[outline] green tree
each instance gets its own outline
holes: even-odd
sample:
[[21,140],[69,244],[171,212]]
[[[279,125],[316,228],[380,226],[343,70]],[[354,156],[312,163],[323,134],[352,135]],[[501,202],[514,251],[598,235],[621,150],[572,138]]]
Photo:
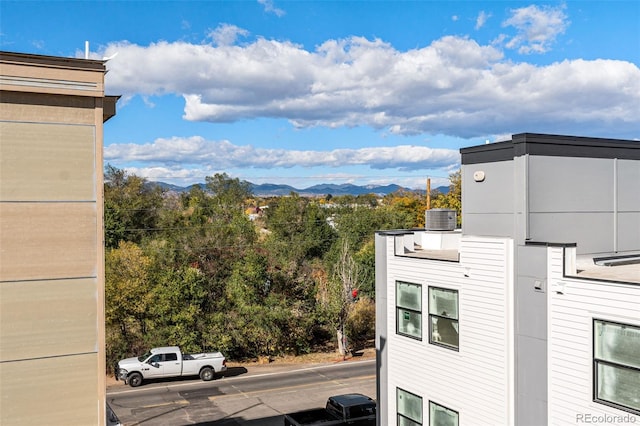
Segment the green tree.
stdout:
[[357,265],[359,270],[359,289],[360,293],[374,299],[375,295],[375,232],[380,230],[397,229],[406,229],[413,220],[411,212],[391,206],[369,207],[350,207],[338,209],[334,215],[334,221],[338,238],[325,257],[329,270],[333,270],[335,264],[339,263],[345,240],[349,250],[349,254]]
[[283,330],[281,344],[286,352],[301,353],[308,352],[316,343],[324,342],[327,333],[325,317],[318,309],[317,292],[319,285],[327,275],[321,260],[326,254],[336,237],[335,232],[328,222],[328,210],[320,207],[316,202],[293,193],[289,196],[279,198],[271,201],[264,217],[268,235],[262,243],[269,260],[269,274],[272,290],[270,303],[274,303],[283,309],[271,311],[279,314],[272,317],[278,328]]
[[107,248],[116,248],[120,241],[130,241],[139,243],[152,232],[156,230],[159,213],[163,203],[163,192],[161,188],[148,185],[145,179],[134,175],[129,175],[126,171],[107,165],[105,169],[104,199],[105,209],[104,215],[105,227],[105,244]]
[[425,222],[425,212],[427,204],[427,200],[425,196],[419,192],[415,191],[403,191],[405,190],[393,193],[386,197],[387,204],[395,211],[407,218],[407,220],[405,228],[423,227]]
[[107,332],[107,345],[110,349],[107,354],[109,361],[117,360],[118,356],[138,352],[142,349],[144,337],[148,330],[150,308],[152,304],[150,267],[151,259],[145,255],[140,247],[134,243],[122,241],[116,249],[107,250],[105,258],[105,320]]
[[178,345],[186,352],[196,352],[209,349],[206,345],[204,336],[207,332],[206,321],[203,308],[206,303],[206,279],[204,275],[199,269],[187,266],[176,269],[172,268],[162,268],[162,265],[156,263],[155,284],[152,290],[152,298],[154,302],[150,309],[150,313],[154,319],[153,328],[149,333],[148,346],[155,346]]
[[[301,197],[297,194],[263,200],[253,199],[248,184],[223,173],[207,177],[205,186],[194,186],[189,192],[178,195],[155,190],[142,179],[108,166],[105,188],[107,251],[106,262],[107,284],[107,341],[109,362],[152,346],[175,344],[190,352],[217,349],[234,359],[288,353],[301,354],[332,341],[344,330],[355,345],[370,339],[375,309],[375,231],[416,227],[421,200],[416,194],[397,194],[381,203],[374,197],[332,197],[331,202]],[[269,205],[261,219],[251,222],[246,213],[246,206]],[[359,300],[354,303],[351,299],[352,289],[359,289]]]
[[270,232],[272,242],[281,245],[279,252],[283,254],[288,259],[299,264],[305,259],[311,259],[323,256],[332,244],[335,237],[335,233],[327,221],[327,212],[316,203],[311,203],[308,199],[301,197],[293,192],[290,196],[280,198],[270,207],[266,215],[266,225]]
[[461,170],[459,170],[449,175],[450,184],[449,191],[445,194],[439,194],[432,200],[431,205],[432,208],[439,208],[457,210],[457,225],[460,226],[462,217],[461,212]]
[[322,209],[296,194],[286,197],[282,197],[270,206],[265,217],[265,222],[269,233],[262,244],[269,258],[269,272],[274,288],[283,295],[300,300],[304,300],[306,308],[312,309],[315,302],[315,293],[316,283],[314,279],[314,272],[319,266],[318,260],[322,258],[331,246],[335,236],[335,232],[327,222],[326,210]]
[[247,250],[251,250],[257,238],[254,226],[245,214],[243,208],[245,196],[249,194],[237,179],[230,179],[225,175],[217,175],[212,178],[207,178],[209,193],[198,187],[192,188],[190,192],[182,197],[181,201],[184,209],[180,215],[174,215],[168,219],[174,222],[164,233],[163,256],[177,268],[188,265],[201,271],[204,275],[208,301],[203,308],[209,314],[219,309],[226,299],[226,281],[231,274],[235,263],[242,258]]
[[231,178],[225,173],[206,177],[206,188],[212,192],[216,213],[225,215],[227,217],[231,217],[238,214],[244,214],[245,206],[245,201],[251,197],[252,195],[249,185],[246,181],[241,181],[237,178]]

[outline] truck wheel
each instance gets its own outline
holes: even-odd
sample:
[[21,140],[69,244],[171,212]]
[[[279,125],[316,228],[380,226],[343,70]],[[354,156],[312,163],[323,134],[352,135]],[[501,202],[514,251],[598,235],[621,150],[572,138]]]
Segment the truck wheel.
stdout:
[[131,387],[137,387],[141,385],[142,383],[142,375],[139,373],[132,373],[128,378],[128,382]]
[[204,367],[200,372],[200,378],[204,381],[211,381],[214,377],[214,370],[210,367]]

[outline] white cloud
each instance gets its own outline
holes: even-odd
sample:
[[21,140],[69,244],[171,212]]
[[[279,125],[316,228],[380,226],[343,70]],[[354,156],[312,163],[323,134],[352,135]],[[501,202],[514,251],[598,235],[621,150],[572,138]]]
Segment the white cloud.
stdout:
[[512,16],[503,22],[503,27],[512,26],[517,30],[517,34],[506,42],[506,47],[512,49],[518,49],[519,53],[527,54],[532,53],[542,53],[546,52],[550,49],[550,45],[555,42],[557,36],[564,33],[569,24],[567,16],[564,12],[565,6],[552,7],[548,6],[539,7],[535,5],[512,10]]
[[217,28],[213,30],[209,33],[208,37],[212,39],[215,44],[219,46],[227,46],[232,45],[236,42],[238,37],[241,36],[245,37],[249,35],[249,32],[246,30],[230,24],[220,24]]
[[[506,60],[498,46],[482,45],[469,38],[445,36],[422,48],[402,51],[379,39],[371,40],[360,37],[326,41],[311,51],[290,42],[259,38],[241,46],[159,42],[145,47],[125,42],[111,44],[100,55],[107,56],[117,51],[119,55],[108,62],[109,72],[106,76],[107,92],[124,96],[178,94],[185,99],[184,119],[195,121],[230,122],[259,117],[286,118],[296,127],[324,126],[329,128],[363,126],[399,134],[442,134],[465,138],[524,131],[623,137],[638,137],[638,120],[640,113],[640,69],[634,63],[616,60],[567,60],[542,66]],[[541,50],[551,42],[562,26],[565,19],[553,20],[551,10],[534,8],[525,9],[542,11],[547,27],[537,20],[520,46]],[[537,15],[521,11],[510,18],[511,25],[528,22],[522,17]],[[561,15],[562,9],[552,9]]]
[[485,25],[487,20],[491,17],[491,14],[486,13],[485,11],[481,11],[476,19],[476,23],[475,28],[477,30],[481,28]]
[[[204,176],[212,176],[218,171],[214,171],[203,169],[192,169],[177,167],[150,166],[148,167],[126,167],[126,171],[131,174],[142,177],[150,181],[155,181],[162,182],[188,185],[195,183],[204,183]],[[218,172],[223,173],[223,171]]]
[[274,6],[274,4],[273,0],[258,0],[259,4],[263,5],[265,12],[270,13],[272,13],[279,17],[280,17],[284,16],[286,12],[285,11]]
[[187,166],[205,166],[210,169],[223,170],[235,168],[267,169],[301,167],[309,168],[321,167],[365,166],[374,169],[396,169],[400,171],[435,169],[451,170],[459,164],[459,151],[448,149],[437,149],[421,146],[403,146],[350,149],[338,149],[330,151],[271,149],[257,148],[250,145],[239,146],[227,141],[210,141],[198,136],[185,138],[160,138],[149,144],[113,144],[104,148],[104,157],[107,162],[114,161],[121,163],[147,163],[155,165],[154,169],[163,174],[177,166],[183,168]]

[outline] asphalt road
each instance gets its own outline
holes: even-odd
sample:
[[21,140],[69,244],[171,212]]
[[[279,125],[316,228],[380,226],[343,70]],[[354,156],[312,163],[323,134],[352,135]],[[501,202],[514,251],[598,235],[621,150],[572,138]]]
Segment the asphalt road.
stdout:
[[107,391],[107,401],[124,425],[157,425],[161,426],[200,425],[283,426],[283,413],[324,406],[328,397],[332,395],[356,392],[376,398],[375,359],[322,365],[266,368],[255,367],[249,371],[238,367],[230,369],[224,377],[208,382],[203,382],[198,379],[160,381],[145,383],[139,388],[124,386],[111,387]]

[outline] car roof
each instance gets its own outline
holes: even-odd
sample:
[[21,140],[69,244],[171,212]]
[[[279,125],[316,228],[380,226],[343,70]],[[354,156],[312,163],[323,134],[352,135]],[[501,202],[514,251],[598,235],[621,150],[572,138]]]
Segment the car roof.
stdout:
[[376,402],[373,399],[363,394],[354,393],[352,394],[348,394],[333,396],[329,398],[334,401],[338,404],[344,407],[348,407],[365,403],[369,402],[374,403]]
[[172,352],[180,352],[180,350],[178,346],[169,346],[165,347],[161,347],[153,348],[149,351],[153,354],[157,353]]

